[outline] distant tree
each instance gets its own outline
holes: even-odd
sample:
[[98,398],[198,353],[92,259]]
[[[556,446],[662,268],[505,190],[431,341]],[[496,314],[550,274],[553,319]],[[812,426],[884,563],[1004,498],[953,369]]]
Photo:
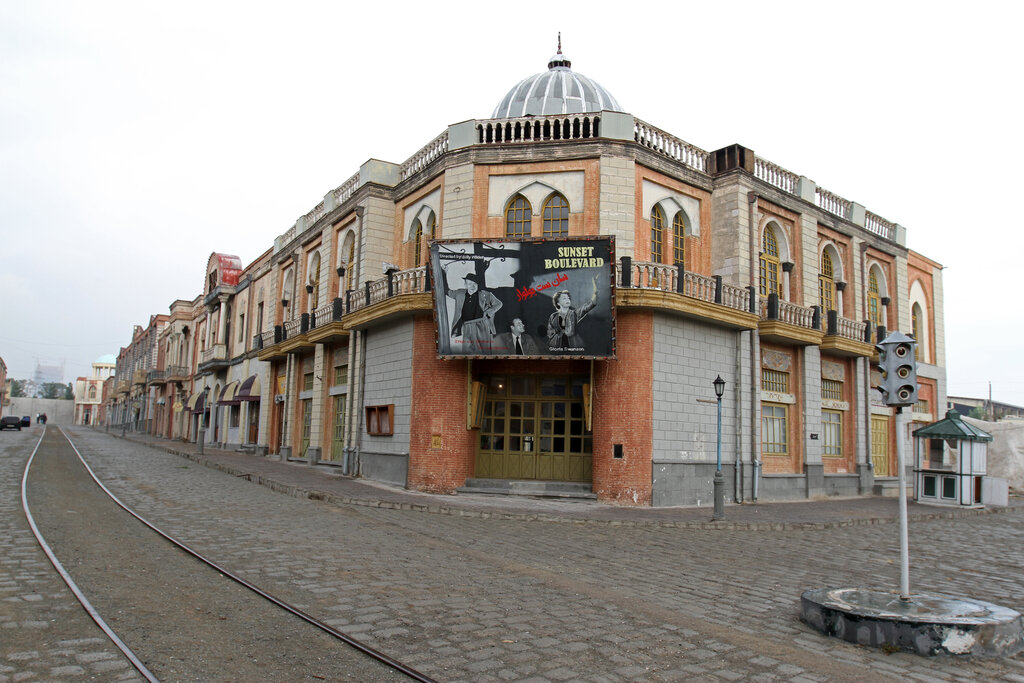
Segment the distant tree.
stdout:
[[969,417],[980,420],[986,420],[986,413],[985,409],[981,406],[974,406],[971,411]]
[[69,381],[64,388],[64,397],[63,395],[64,400],[74,400],[74,389],[71,383]]
[[12,379],[11,384],[11,397],[25,397],[25,380]]
[[41,398],[48,399],[61,399],[65,397],[66,388],[64,384],[53,382],[47,382],[42,384]]

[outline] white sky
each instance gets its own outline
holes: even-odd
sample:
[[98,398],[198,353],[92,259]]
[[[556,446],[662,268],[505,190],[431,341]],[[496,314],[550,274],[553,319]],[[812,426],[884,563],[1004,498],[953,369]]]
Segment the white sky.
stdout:
[[133,325],[201,293],[207,257],[214,251],[236,254],[247,264],[370,157],[401,163],[452,123],[487,116],[517,81],[545,69],[560,30],[573,69],[603,84],[628,112],[708,151],[736,143],[908,229],[908,246],[943,264],[949,393],[985,397],[1024,406],[1024,317],[1015,274],[1024,248],[1019,203],[1024,137],[1021,131],[1019,29],[1024,12],[1014,3],[760,2],[524,4],[468,2],[280,3],[0,0],[0,353],[12,378],[30,378],[36,363],[65,365],[65,382],[89,373],[90,362],[129,343]]

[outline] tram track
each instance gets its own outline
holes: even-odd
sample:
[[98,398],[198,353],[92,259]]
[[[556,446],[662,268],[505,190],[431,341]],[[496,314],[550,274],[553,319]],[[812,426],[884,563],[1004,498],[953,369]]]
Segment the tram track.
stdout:
[[96,476],[67,434],[46,427],[24,468],[21,488],[22,506],[32,531],[49,559],[89,615],[146,680],[403,680],[432,681],[429,677],[274,596],[164,532],[120,501]]

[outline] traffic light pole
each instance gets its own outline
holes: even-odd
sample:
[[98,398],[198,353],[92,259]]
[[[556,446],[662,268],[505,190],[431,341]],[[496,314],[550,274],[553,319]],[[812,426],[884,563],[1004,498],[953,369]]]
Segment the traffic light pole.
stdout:
[[909,577],[909,549],[905,459],[903,407],[898,405],[895,416],[897,462],[898,474],[898,505],[899,511],[898,516],[900,540],[900,559],[901,567],[900,590],[900,601],[910,602]]

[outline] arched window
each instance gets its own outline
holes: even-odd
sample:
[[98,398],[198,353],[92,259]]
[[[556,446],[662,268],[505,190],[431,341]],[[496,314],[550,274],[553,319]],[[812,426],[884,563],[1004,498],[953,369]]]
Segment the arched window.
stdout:
[[428,229],[431,240],[436,239],[437,222],[435,214],[431,212],[428,218]]
[[923,340],[921,336],[921,330],[920,325],[924,317],[920,305],[915,302],[912,307],[912,336],[917,342],[915,349],[915,356],[916,360],[921,361],[922,357],[922,351],[921,351]]
[[779,276],[780,266],[778,243],[774,228],[769,225],[764,232],[762,251],[760,257],[759,288],[761,296],[766,296],[771,293],[777,293],[781,298],[781,281]]
[[88,396],[90,400],[95,400],[97,395],[97,390],[95,386],[91,386],[89,389],[89,393]]
[[423,232],[423,226],[419,219],[414,219],[412,231],[414,236],[413,240],[414,256],[414,267],[419,267],[421,264],[421,252]]
[[506,210],[506,237],[511,238],[516,238],[531,237],[531,231],[532,209],[527,199],[521,195],[516,195],[509,204]]
[[869,320],[873,326],[877,326],[881,324],[881,303],[879,285],[876,272],[873,268],[869,273],[868,310],[868,314]]
[[349,237],[347,254],[346,258],[345,285],[345,290],[349,291],[353,289],[354,281],[354,259],[355,255],[354,248],[354,239],[350,233]]
[[685,265],[685,237],[686,229],[683,211],[677,212],[673,220],[673,264]]
[[569,227],[569,205],[566,199],[560,193],[554,193],[546,202],[543,209],[543,235],[546,237],[551,237],[568,236]]
[[651,229],[651,261],[657,263],[663,263],[664,247],[664,230],[665,218],[660,206],[655,206],[652,210],[650,219]]
[[312,256],[308,278],[309,284],[313,287],[309,304],[311,309],[314,310],[319,306],[320,280],[320,270],[321,260],[319,251]]
[[820,304],[823,311],[835,310],[836,300],[833,262],[830,254],[827,250],[822,252],[821,267],[819,275],[819,294]]

